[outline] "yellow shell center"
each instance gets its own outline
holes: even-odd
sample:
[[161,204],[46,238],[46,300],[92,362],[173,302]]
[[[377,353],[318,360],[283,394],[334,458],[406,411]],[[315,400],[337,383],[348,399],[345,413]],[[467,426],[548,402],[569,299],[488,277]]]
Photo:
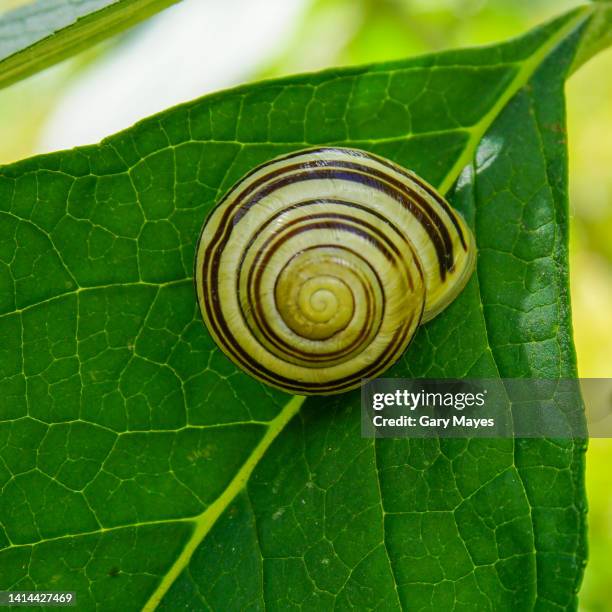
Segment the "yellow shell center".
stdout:
[[278,309],[287,326],[300,336],[313,340],[321,340],[329,338],[346,327],[354,316],[354,299],[350,288],[339,278],[328,275],[323,275],[305,279],[302,283],[302,278],[292,279],[284,276],[277,286],[276,301]]

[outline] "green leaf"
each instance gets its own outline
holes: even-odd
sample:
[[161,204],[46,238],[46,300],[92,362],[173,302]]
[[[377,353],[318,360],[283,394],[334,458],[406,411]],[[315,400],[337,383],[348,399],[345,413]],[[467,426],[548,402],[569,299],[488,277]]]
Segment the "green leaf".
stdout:
[[179,0],[31,0],[27,4],[0,16],[0,89],[21,80],[145,19]]
[[0,464],[0,589],[75,590],[81,609],[207,609],[222,610],[330,608],[437,610],[574,609],[585,559],[584,445],[581,441],[489,439],[372,440],[360,438],[359,393],[304,399],[269,389],[240,372],[216,348],[201,321],[191,280],[195,243],[204,218],[227,188],[255,165],[285,152],[321,143],[360,147],[389,157],[444,189],[475,230],[479,249],[477,271],[464,292],[444,313],[422,328],[392,376],[464,377],[575,376],[567,277],[567,193],[563,83],[595,8],[577,10],[506,44],[430,55],[405,61],[312,74],[241,87],[171,109],[97,145],[31,159],[0,169]]

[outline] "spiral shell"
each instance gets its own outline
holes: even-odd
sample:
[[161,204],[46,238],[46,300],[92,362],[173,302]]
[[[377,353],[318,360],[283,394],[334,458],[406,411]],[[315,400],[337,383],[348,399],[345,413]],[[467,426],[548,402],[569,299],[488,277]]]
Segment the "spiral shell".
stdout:
[[221,349],[239,366],[267,384],[298,394],[330,394],[348,390],[383,372],[405,351],[419,324],[434,317],[454,299],[470,277],[475,257],[474,238],[462,219],[432,187],[414,174],[385,159],[360,150],[340,148],[319,148],[292,153],[255,168],[230,190],[205,222],[197,248],[195,278],[198,300],[205,324]]

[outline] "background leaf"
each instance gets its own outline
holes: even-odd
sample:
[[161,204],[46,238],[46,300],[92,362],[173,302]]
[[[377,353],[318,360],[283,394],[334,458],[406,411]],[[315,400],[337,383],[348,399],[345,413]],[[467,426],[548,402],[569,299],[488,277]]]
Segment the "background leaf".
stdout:
[[195,242],[203,219],[222,193],[249,168],[281,153],[320,143],[361,147],[389,157],[446,189],[462,174],[450,197],[475,229],[479,248],[478,271],[462,295],[444,314],[422,328],[402,361],[390,373],[396,376],[572,376],[575,372],[567,291],[567,218],[563,83],[591,12],[581,9],[514,41],[493,47],[449,52],[357,69],[335,70],[244,87],[171,109],[97,145],[36,158],[3,168],[0,174],[0,436],[1,525],[0,589],[46,588],[76,590],[83,609],[149,608],[284,609],[304,607],[515,610],[573,608],[584,562],[583,444],[578,441],[520,440],[365,440],[359,436],[359,393],[303,400],[266,388],[240,372],[216,349],[200,320],[191,280]]
[[0,16],[0,89],[58,62],[110,36],[135,24],[179,0],[32,0],[24,5]]

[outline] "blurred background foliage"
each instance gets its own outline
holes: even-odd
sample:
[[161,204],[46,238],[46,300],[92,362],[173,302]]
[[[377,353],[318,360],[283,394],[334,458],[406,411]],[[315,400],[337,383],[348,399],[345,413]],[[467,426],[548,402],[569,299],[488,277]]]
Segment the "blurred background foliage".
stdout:
[[[0,92],[0,165],[41,152],[93,142],[149,114],[216,89],[251,80],[329,67],[389,60],[452,47],[482,44],[512,37],[580,2],[563,0],[186,0],[146,23],[67,62]],[[574,328],[581,377],[612,377],[612,75],[612,50],[597,56],[570,79],[567,86],[570,175],[571,239],[571,282]],[[581,610],[593,612],[612,610],[612,440],[591,440],[587,466],[590,558],[580,598]],[[25,3],[29,0],[0,0],[0,13]]]

